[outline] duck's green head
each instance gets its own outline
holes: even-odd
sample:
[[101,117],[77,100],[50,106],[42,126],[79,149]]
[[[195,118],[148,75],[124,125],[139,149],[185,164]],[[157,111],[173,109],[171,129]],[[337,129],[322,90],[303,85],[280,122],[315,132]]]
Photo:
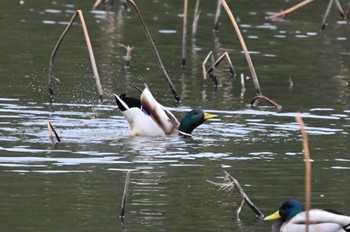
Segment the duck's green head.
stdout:
[[217,117],[217,115],[210,114],[206,113],[201,110],[197,109],[190,111],[182,120],[179,127],[179,131],[187,134],[191,134],[194,129],[200,125],[205,121],[212,118]]
[[283,221],[287,221],[289,220],[299,213],[305,210],[303,205],[298,201],[294,200],[288,200],[283,203],[279,210],[272,214],[264,218],[264,220],[272,220],[280,218]]

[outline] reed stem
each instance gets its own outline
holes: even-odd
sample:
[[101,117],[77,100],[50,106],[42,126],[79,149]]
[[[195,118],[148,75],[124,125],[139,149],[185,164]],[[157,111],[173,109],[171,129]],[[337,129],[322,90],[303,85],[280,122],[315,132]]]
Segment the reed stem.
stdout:
[[206,83],[208,73],[205,65],[212,54],[212,51],[210,51],[204,60],[202,64],[203,78],[205,85]]
[[228,191],[232,191],[236,190],[238,192],[242,199],[242,202],[240,206],[237,210],[237,216],[239,219],[239,214],[243,205],[244,202],[253,210],[257,218],[261,219],[265,218],[263,214],[255,205],[249,198],[247,194],[246,194],[244,190],[239,183],[238,180],[233,177],[228,173],[225,170],[225,176],[224,180],[227,182],[222,183],[218,183],[207,180],[207,182],[208,182],[215,185],[220,187],[220,189]]
[[127,0],[134,8],[138,16],[145,33],[147,38],[156,57],[158,64],[159,67],[169,85],[172,93],[176,101],[178,102],[180,101],[180,97],[179,97],[173,84],[167,72],[164,67],[163,63],[161,59],[157,49],[155,45],[147,27],[142,17],[141,13],[136,4],[133,0]]
[[188,9],[188,0],[184,0],[184,6],[183,23],[183,28],[182,45],[182,69],[185,69],[186,63],[186,50],[187,32],[187,27]]
[[208,73],[212,72],[214,68],[215,68],[220,64],[222,60],[226,58],[228,62],[229,66],[229,69],[232,76],[235,76],[236,74],[234,67],[229,56],[227,52],[224,52],[224,53],[220,55],[220,56],[214,63],[212,67],[207,70],[207,74]]
[[325,29],[327,25],[326,21],[331,9],[334,2],[334,0],[330,0],[328,5],[326,9],[326,11],[323,18],[322,23],[322,25],[321,30],[323,31]]
[[217,6],[216,11],[214,25],[214,31],[217,32],[219,31],[219,18],[221,14],[221,4],[220,0],[217,1]]
[[256,95],[260,95],[262,94],[260,86],[258,80],[257,75],[250,56],[246,45],[239,28],[237,23],[232,13],[225,0],[220,0],[227,13],[228,14],[232,24],[235,29],[236,32],[242,47],[251,73],[253,81],[256,91]]
[[131,172],[129,171],[128,171],[126,176],[124,188],[122,200],[121,205],[121,209],[120,218],[124,218],[125,216],[125,210],[126,202],[127,198],[128,190],[130,179]]
[[50,121],[47,121],[47,125],[50,136],[51,141],[53,145],[56,144],[55,139],[56,137],[57,142],[60,143],[61,141],[61,140],[58,134],[53,126]]
[[267,19],[276,20],[276,19],[286,15],[287,14],[288,14],[308,4],[314,1],[315,0],[303,0],[305,1],[298,3],[300,4],[296,4],[296,5],[291,7],[286,10],[282,11],[271,16],[267,17]]
[[198,26],[198,23],[201,11],[199,10],[200,0],[196,0],[196,3],[194,13],[194,17],[192,25],[192,39],[194,42]]
[[[306,225],[310,224],[309,217],[309,211],[311,207],[311,163],[309,150],[308,141],[308,137],[306,132],[304,123],[299,113],[296,116],[296,121],[299,125],[300,127],[303,140],[303,145],[305,164],[305,198],[306,218]],[[306,228],[306,232],[309,230],[308,225]]]
[[54,61],[58,50],[64,38],[78,16],[81,22],[83,30],[86,43],[88,50],[91,63],[93,71],[100,102],[104,101],[103,100],[103,92],[98,72],[94,55],[90,39],[84,18],[81,10],[77,10],[72,17],[69,23],[60,37],[56,44],[51,56],[49,67],[48,80],[48,88],[50,95],[51,101],[52,99],[53,101],[54,97],[52,86],[52,79],[51,81],[54,64]]

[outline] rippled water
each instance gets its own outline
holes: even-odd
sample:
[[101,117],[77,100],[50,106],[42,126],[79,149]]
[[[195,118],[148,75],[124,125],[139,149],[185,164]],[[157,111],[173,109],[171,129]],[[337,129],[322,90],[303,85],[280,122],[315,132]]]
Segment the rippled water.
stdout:
[[[181,70],[182,2],[156,1],[139,4],[166,67],[182,99],[181,103],[175,103],[166,83],[163,79],[138,21],[132,10],[125,12],[119,8],[119,2],[109,11],[98,10],[90,11],[93,3],[74,1],[59,2],[25,1],[5,1],[8,10],[1,10],[0,24],[2,28],[0,48],[2,54],[0,72],[0,152],[1,204],[0,231],[7,231],[209,231],[269,231],[271,223],[258,221],[248,207],[244,207],[238,222],[235,211],[241,202],[237,194],[220,191],[206,180],[222,182],[225,170],[237,178],[255,204],[266,214],[272,212],[287,198],[304,199],[304,166],[300,130],[294,117],[299,111],[306,125],[312,160],[312,194],[314,207],[328,207],[350,214],[348,178],[350,167],[349,148],[350,114],[348,25],[338,20],[336,13],[330,14],[329,25],[324,33],[319,30],[326,3],[314,3],[312,12],[309,6],[277,22],[268,21],[264,17],[289,6],[293,3],[276,1],[269,3],[239,1],[231,6],[237,17],[258,74],[263,93],[283,106],[279,111],[263,104],[253,108],[249,104],[255,92],[251,81],[246,63],[233,30],[225,14],[222,14],[219,34],[213,34],[212,28],[216,5],[208,1],[200,3],[202,11],[195,43],[189,41],[187,69]],[[158,101],[167,106],[179,118],[192,108],[197,107],[220,116],[206,122],[195,130],[192,138],[170,137],[158,138],[130,137],[127,123],[115,105],[112,94],[126,92],[132,95],[139,94],[131,85],[142,87],[147,82]],[[55,43],[69,21],[75,9],[82,9],[88,26],[106,98],[103,103],[98,103],[87,53],[79,24],[72,28],[56,58],[55,75],[61,82],[54,85],[56,100],[50,105],[46,88],[49,58]],[[210,50],[217,56],[227,50],[238,74],[243,73],[247,76],[246,91],[242,93],[239,78],[229,78],[227,64],[220,65],[218,71],[219,86],[203,85],[201,65]],[[131,177],[124,224],[120,223],[119,215],[125,176],[130,169]],[[52,146],[47,128],[47,121],[52,122],[63,142]],[[125,69],[124,50],[117,43],[135,47],[129,70]],[[154,7],[160,8],[159,13],[154,14]],[[294,85],[290,86],[289,77]]]

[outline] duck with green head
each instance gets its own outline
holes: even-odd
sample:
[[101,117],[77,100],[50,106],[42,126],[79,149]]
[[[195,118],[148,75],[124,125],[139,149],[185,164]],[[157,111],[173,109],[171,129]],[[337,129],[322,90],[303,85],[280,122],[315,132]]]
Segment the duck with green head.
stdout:
[[192,110],[179,122],[173,114],[159,103],[155,99],[147,87],[142,92],[140,100],[134,98],[128,97],[124,94],[119,96],[114,94],[118,107],[122,112],[129,124],[132,136],[164,136],[179,135],[190,136],[194,129],[201,125],[204,121],[218,116],[206,113],[199,109]]
[[269,216],[265,217],[265,220],[277,220],[272,227],[272,232],[302,232],[306,231],[306,226],[308,226],[308,232],[350,232],[350,217],[337,212],[333,210],[311,209],[308,211],[309,217],[309,223],[306,222],[307,220],[306,212],[303,205],[299,201],[293,200],[288,200],[283,203],[279,210]]

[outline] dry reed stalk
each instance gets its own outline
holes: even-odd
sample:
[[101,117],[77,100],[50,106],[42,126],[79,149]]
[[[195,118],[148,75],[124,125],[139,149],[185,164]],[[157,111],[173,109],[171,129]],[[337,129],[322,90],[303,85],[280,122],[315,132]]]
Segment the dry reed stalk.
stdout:
[[187,27],[188,9],[188,0],[184,0],[184,5],[183,22],[183,28],[182,45],[182,69],[185,69],[186,63],[186,50],[187,32]]
[[100,102],[104,101],[103,100],[103,91],[101,85],[99,76],[93,51],[91,44],[90,38],[88,33],[85,21],[81,10],[77,10],[72,17],[69,23],[60,37],[56,44],[51,56],[49,67],[48,80],[48,88],[50,95],[51,101],[52,99],[53,101],[54,97],[52,86],[52,81],[51,81],[54,63],[54,60],[57,52],[65,36],[68,32],[71,27],[78,16],[82,25],[83,30],[86,43],[88,50],[91,63],[93,71]]
[[289,88],[293,88],[294,87],[294,83],[290,75],[289,78]]
[[219,18],[221,14],[221,4],[220,0],[218,0],[217,5],[217,6],[215,17],[214,26],[214,30],[216,33],[219,29]]
[[216,61],[212,60],[213,65],[207,70],[205,65],[210,57],[213,59],[215,59],[214,58],[211,50],[203,62],[202,64],[203,74],[203,79],[206,85],[207,75],[211,75],[212,76],[216,86],[218,86],[218,82],[216,76],[216,68],[224,58],[226,58],[229,64],[229,69],[232,76],[234,76],[236,75],[235,70],[233,66],[230,58],[227,52],[224,52]]
[[281,106],[275,102],[266,97],[262,95],[262,93],[255,69],[254,67],[250,56],[246,45],[244,40],[237,23],[232,13],[225,0],[220,0],[228,15],[235,30],[238,37],[248,64],[249,69],[251,73],[256,92],[256,97],[251,101],[251,105],[253,105],[257,99],[262,99],[273,105],[276,109],[281,109]]
[[194,16],[192,26],[192,39],[194,42],[198,26],[198,23],[201,11],[199,10],[200,0],[196,0],[196,3],[194,12]]
[[210,51],[204,60],[202,64],[203,75],[203,79],[206,85],[207,76],[208,72],[207,72],[205,64],[206,64],[209,58],[212,54],[212,51]]
[[326,21],[331,9],[331,8],[334,3],[337,7],[339,13],[343,20],[345,20],[345,16],[346,17],[343,9],[338,0],[330,0],[323,18],[321,30],[323,31],[326,27],[327,25]]
[[[308,143],[308,137],[305,128],[305,126],[301,117],[299,113],[296,116],[296,121],[299,125],[300,127],[303,140],[303,145],[305,164],[305,198],[306,218],[306,225],[310,224],[309,217],[309,211],[311,207],[311,163],[309,150]],[[308,225],[306,228],[306,232],[308,232]]]
[[220,64],[222,60],[226,58],[227,62],[228,60],[229,68],[230,72],[232,76],[235,76],[236,74],[234,67],[229,56],[227,52],[224,52],[224,53],[220,55],[218,59],[216,60],[211,68],[207,70],[207,74],[208,73],[212,72],[214,68],[215,68]]
[[347,9],[345,13],[344,14],[344,20],[346,20],[349,24],[350,16],[350,3],[348,3]]
[[343,20],[347,19],[346,18],[344,11],[340,3],[339,4],[339,0],[334,0],[335,3],[338,9],[339,13]]
[[260,86],[258,80],[257,75],[250,56],[246,45],[239,28],[237,23],[232,13],[225,0],[220,0],[227,13],[236,32],[242,47],[251,73],[254,85],[256,89],[256,93],[257,95],[261,95],[262,94]]
[[263,95],[258,95],[254,97],[251,102],[251,105],[255,105],[254,104],[257,100],[261,100],[261,99],[269,103],[275,107],[275,108],[279,110],[282,109],[282,106],[281,106],[277,103],[274,101]]
[[326,27],[327,24],[326,21],[329,14],[332,6],[334,2],[334,0],[330,0],[328,5],[326,9],[326,11],[323,18],[322,23],[322,25],[321,30],[323,31]]
[[209,72],[208,73],[211,78],[214,82],[215,86],[216,86],[220,85],[218,84],[217,75],[217,70],[216,66],[213,65],[215,62],[213,54],[211,57],[211,71]]
[[113,0],[96,0],[96,2],[94,4],[92,9],[94,10],[98,8],[102,5],[111,4],[113,4]]
[[178,102],[180,101],[180,97],[178,96],[175,88],[167,72],[164,67],[157,49],[155,45],[147,27],[142,17],[141,13],[136,4],[133,0],[127,0],[133,7],[135,10],[138,16],[145,33],[147,38],[156,57],[158,64],[159,67],[169,85],[173,95],[176,101]]
[[124,58],[126,62],[126,66],[124,67],[129,68],[130,66],[130,61],[132,56],[131,55],[132,51],[134,48],[135,47],[130,47],[128,44],[127,46],[123,44],[119,43],[118,44],[118,45],[124,48],[125,48],[126,52],[126,56],[125,54]]
[[287,9],[287,10],[282,11],[271,16],[266,17],[267,19],[276,20],[276,19],[286,15],[287,14],[288,14],[308,4],[314,1],[315,0],[305,0],[296,5]]
[[57,142],[60,143],[61,141],[60,136],[59,138],[58,134],[53,126],[50,121],[47,121],[47,125],[50,136],[50,139],[53,145],[56,144],[55,139],[56,137]]
[[219,190],[223,190],[229,192],[231,192],[235,190],[238,192],[242,199],[241,205],[240,206],[237,210],[237,217],[239,220],[239,214],[241,210],[244,203],[248,203],[246,204],[253,210],[255,214],[259,219],[263,219],[264,217],[263,213],[259,210],[249,198],[239,183],[238,180],[233,177],[228,173],[225,170],[225,175],[224,180],[227,182],[222,183],[218,183],[207,180],[207,182],[208,182],[214,185],[219,186]]
[[130,180],[130,176],[131,172],[129,170],[126,175],[125,183],[124,188],[122,200],[121,205],[121,209],[120,218],[124,218],[125,216],[125,209],[127,197],[128,192],[128,188]]
[[98,8],[102,3],[103,5],[104,0],[96,0],[96,1],[93,6],[92,9],[94,10]]
[[244,75],[242,72],[240,76],[241,84],[241,96],[242,98],[244,94],[246,89],[245,88],[245,82]]

